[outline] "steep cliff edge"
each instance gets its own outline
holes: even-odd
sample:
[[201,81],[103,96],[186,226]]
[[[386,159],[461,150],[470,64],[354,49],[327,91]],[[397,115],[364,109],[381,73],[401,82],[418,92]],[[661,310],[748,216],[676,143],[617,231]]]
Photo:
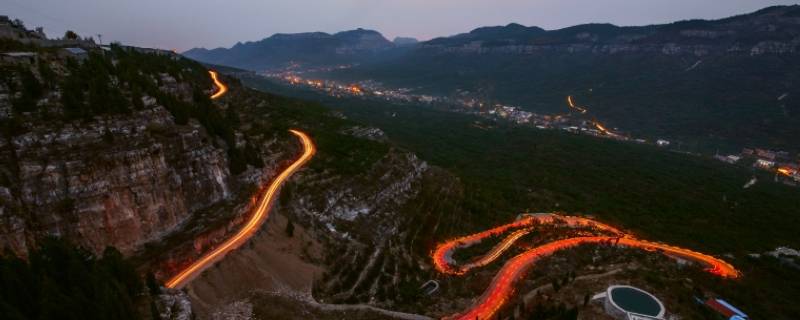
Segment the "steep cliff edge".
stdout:
[[[0,80],[0,106],[3,131],[0,142],[0,245],[24,257],[43,237],[56,236],[71,240],[95,253],[100,253],[106,246],[113,246],[128,255],[174,230],[198,211],[231,199],[241,187],[230,170],[241,171],[244,152],[234,145],[232,130],[224,127],[225,121],[191,116],[211,108],[209,101],[199,101],[211,87],[202,66],[176,57],[139,52],[135,49],[118,47],[102,55],[95,49],[90,49],[88,57],[62,55],[59,49],[36,48],[31,54],[32,59],[23,61],[3,60],[3,76]],[[230,161],[231,155],[238,156],[238,168]]]
[[88,123],[40,123],[28,128],[28,132],[3,142],[4,157],[16,157],[19,172],[18,183],[4,190],[17,189],[19,194],[3,199],[29,212],[29,217],[6,216],[10,221],[25,219],[25,223],[3,232],[6,240],[17,252],[22,252],[37,239],[45,235],[56,235],[74,239],[95,252],[100,252],[107,246],[114,246],[128,254],[148,241],[156,239],[184,221],[194,212],[230,197],[230,175],[225,151],[210,144],[208,134],[196,121],[186,126],[176,126],[168,111],[159,106],[123,116],[115,116]]
[[[170,277],[236,232],[249,217],[258,192],[301,150],[287,129],[302,129],[310,135],[319,148],[313,160],[287,182],[262,233],[191,283],[188,294],[151,292],[158,313],[166,317],[191,315],[191,301],[199,317],[210,316],[238,307],[243,300],[258,301],[271,298],[254,292],[277,292],[301,305],[312,304],[324,314],[389,312],[374,307],[391,307],[398,294],[392,287],[409,280],[412,287],[420,281],[432,235],[439,224],[453,222],[430,204],[458,194],[456,179],[390,143],[381,130],[364,127],[318,105],[247,89],[233,77],[221,76],[230,91],[219,100],[208,99],[214,88],[205,67],[170,53],[115,46],[107,50],[88,46],[86,55],[65,54],[59,49],[19,45],[19,50],[31,50],[24,60],[3,60],[0,81],[0,156],[0,244],[23,258],[47,238],[56,236],[98,253],[112,245],[131,258],[141,273],[155,274],[150,284]],[[360,305],[329,307],[321,302],[356,303]],[[352,265],[341,270],[342,259],[352,261]]]
[[[262,230],[246,245],[231,253],[192,282],[188,287],[193,306],[199,316],[208,317],[229,312],[263,298],[258,292],[272,292],[301,304],[316,303],[315,299],[334,303],[367,302],[387,308],[394,305],[382,301],[395,298],[397,292],[386,292],[400,281],[411,280],[415,283],[421,281],[418,264],[426,264],[425,254],[432,243],[432,230],[444,217],[430,205],[438,197],[455,197],[457,181],[442,170],[431,167],[411,153],[394,147],[379,129],[364,128],[317,105],[254,91],[243,87],[234,79],[226,78],[231,90],[219,106],[236,112],[242,134],[255,146],[264,162],[264,168],[243,174],[252,178],[254,185],[263,186],[301,150],[285,132],[285,128],[304,128],[317,144],[318,154],[282,188],[280,197]],[[139,257],[161,280],[174,274],[238,230],[251,212],[253,199],[246,196],[202,211],[179,230],[149,247]],[[375,255],[392,257],[380,264],[353,265],[346,270],[340,269],[341,259],[361,259]],[[396,277],[374,277],[382,268]],[[332,278],[348,276],[339,285],[330,283]],[[339,286],[351,286],[342,291]]]

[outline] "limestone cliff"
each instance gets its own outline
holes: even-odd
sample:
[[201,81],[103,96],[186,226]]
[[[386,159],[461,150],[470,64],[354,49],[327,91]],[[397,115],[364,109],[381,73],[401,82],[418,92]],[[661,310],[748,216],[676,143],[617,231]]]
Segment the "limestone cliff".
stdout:
[[0,247],[6,247],[23,257],[42,238],[52,236],[67,238],[97,254],[112,245],[128,256],[146,243],[157,240],[176,229],[195,213],[231,198],[238,187],[231,171],[230,155],[236,147],[222,136],[234,136],[206,118],[185,116],[211,106],[192,97],[209,88],[204,68],[196,64],[157,54],[145,54],[116,47],[114,52],[101,55],[90,49],[90,59],[60,56],[49,49],[36,49],[29,60],[4,60],[0,65],[4,75],[0,79],[0,118],[3,130],[0,139]]
[[157,106],[125,116],[117,116],[86,123],[31,123],[27,133],[0,141],[4,157],[15,158],[17,167],[4,169],[19,172],[17,184],[11,187],[2,187],[3,200],[26,213],[22,215],[7,212],[3,206],[2,241],[16,252],[23,253],[40,237],[48,235],[62,236],[73,239],[95,252],[100,252],[107,246],[115,246],[125,253],[130,253],[146,242],[155,239],[176,227],[194,212],[223,200],[230,195],[230,175],[226,156],[223,150],[212,145],[204,128],[195,122],[185,126],[176,126],[169,112]]

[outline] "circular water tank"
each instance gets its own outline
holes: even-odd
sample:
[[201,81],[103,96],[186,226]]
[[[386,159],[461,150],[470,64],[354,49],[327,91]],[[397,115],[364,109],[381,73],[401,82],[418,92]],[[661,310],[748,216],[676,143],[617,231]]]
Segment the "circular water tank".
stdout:
[[665,313],[665,309],[662,303],[653,295],[643,290],[631,286],[621,285],[615,285],[608,288],[606,294],[605,308],[607,313],[619,319],[626,319],[629,314],[642,315],[659,319],[663,319]]

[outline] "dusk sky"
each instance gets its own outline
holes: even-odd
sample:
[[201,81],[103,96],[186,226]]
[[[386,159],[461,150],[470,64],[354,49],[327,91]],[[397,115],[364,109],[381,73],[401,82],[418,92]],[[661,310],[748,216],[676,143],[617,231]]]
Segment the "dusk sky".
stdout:
[[114,0],[0,0],[0,14],[23,20],[28,27],[43,26],[50,37],[60,37],[66,29],[72,29],[82,35],[103,34],[103,42],[116,41],[139,46],[184,50],[194,47],[229,47],[239,41],[259,40],[275,33],[288,33],[312,31],[336,32],[361,27],[380,31],[389,39],[399,36],[412,36],[422,40],[465,32],[480,26],[507,24],[511,22],[542,27],[546,29],[556,29],[589,22],[605,22],[621,25],[637,25],[661,23],[697,18],[714,19],[754,11],[767,6],[793,4],[797,1],[745,0],[408,0],[401,1],[371,0],[141,0],[134,1]]

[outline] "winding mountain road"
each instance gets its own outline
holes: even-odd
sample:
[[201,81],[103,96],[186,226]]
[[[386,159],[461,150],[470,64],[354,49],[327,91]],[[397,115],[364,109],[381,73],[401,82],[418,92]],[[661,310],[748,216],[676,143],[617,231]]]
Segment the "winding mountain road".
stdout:
[[[515,222],[449,241],[439,245],[433,254],[434,265],[438,271],[446,274],[461,275],[475,267],[486,265],[499,257],[517,240],[532,230],[538,225],[545,224],[563,223],[571,227],[587,227],[596,231],[611,234],[609,235],[576,237],[554,241],[529,250],[510,259],[501,269],[492,281],[489,287],[478,299],[471,309],[448,318],[468,320],[481,319],[490,319],[500,308],[504,306],[514,292],[514,285],[541,259],[557,252],[585,244],[607,243],[627,247],[660,252],[705,265],[708,272],[726,278],[736,278],[740,274],[731,264],[711,256],[683,248],[637,239],[613,227],[587,218],[563,216],[552,214],[537,214],[535,215],[524,215]],[[524,228],[509,235],[475,263],[458,266],[451,258],[454,250],[471,246],[488,237],[498,235],[515,228]]]
[[221,97],[227,93],[228,89],[228,87],[223,83],[219,80],[217,71],[209,70],[209,74],[213,80],[214,84],[217,88],[217,92],[216,92],[209,98],[213,99],[217,99]]
[[239,232],[227,240],[221,245],[205,255],[201,258],[172,278],[166,283],[166,287],[171,288],[180,288],[207,268],[223,257],[229,252],[239,247],[243,244],[257,232],[262,224],[267,220],[269,212],[280,187],[288,180],[288,178],[298,170],[313,157],[316,152],[316,148],[313,142],[308,135],[303,132],[296,130],[289,131],[301,140],[304,150],[303,154],[277,176],[274,179],[265,190],[258,203],[250,220],[243,226]]
[[[490,319],[498,310],[504,306],[514,292],[514,285],[541,259],[557,252],[585,244],[605,243],[651,251],[656,251],[705,265],[710,273],[727,278],[736,278],[740,273],[731,265],[724,261],[708,255],[685,249],[664,244],[640,240],[613,227],[591,219],[553,214],[526,214],[520,216],[516,221],[474,234],[447,241],[439,245],[432,255],[435,268],[443,274],[462,275],[472,269],[490,264],[500,257],[520,239],[541,225],[561,224],[574,228],[581,227],[590,229],[598,235],[576,237],[554,241],[529,250],[510,259],[500,270],[484,293],[480,296],[471,309],[447,318],[468,320],[481,319]],[[298,130],[289,131],[299,138],[304,148],[303,154],[277,176],[269,185],[261,196],[252,216],[238,233],[176,275],[165,284],[169,288],[180,288],[231,251],[239,247],[254,235],[266,220],[279,188],[298,170],[316,154],[316,147],[308,135]],[[474,245],[489,237],[499,236],[513,229],[519,229],[504,238],[486,254],[471,263],[459,265],[452,259],[453,251]],[[218,89],[210,98],[217,99],[227,92],[227,86],[220,82],[216,71],[208,71]],[[568,97],[569,106],[580,111],[585,109],[574,106],[572,99]]]

